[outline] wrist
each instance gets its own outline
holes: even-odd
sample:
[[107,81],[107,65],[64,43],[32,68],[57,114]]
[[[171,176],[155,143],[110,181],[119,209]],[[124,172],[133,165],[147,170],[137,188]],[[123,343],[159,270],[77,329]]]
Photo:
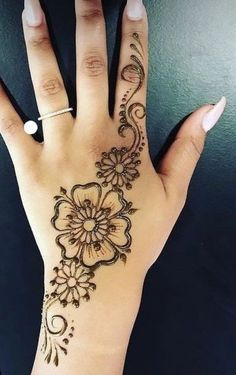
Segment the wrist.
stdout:
[[[46,325],[47,342],[50,341],[59,345],[66,349],[67,355],[61,352],[59,357],[60,365],[60,373],[66,373],[70,369],[69,373],[74,375],[74,368],[79,368],[81,374],[85,374],[91,368],[99,368],[97,373],[110,374],[111,368],[115,369],[114,374],[121,374],[125,359],[128,344],[130,336],[138,311],[142,294],[143,280],[141,277],[130,277],[133,273],[129,267],[128,269],[123,265],[113,265],[113,267],[104,267],[97,270],[95,275],[90,281],[97,285],[96,290],[90,292],[90,301],[81,300],[78,309],[70,302],[65,308],[56,297],[54,302],[50,302],[51,298],[49,292],[51,289],[50,281],[54,277],[53,272],[46,268],[45,277],[45,289],[46,297],[43,310],[43,326],[40,336],[39,348],[37,354],[33,374],[38,374],[36,368],[45,369],[45,373],[58,374],[53,363],[55,357],[54,350],[47,365],[48,348],[42,352],[40,350],[45,344],[45,327]],[[57,335],[50,334],[52,331]]]
[[[146,271],[142,267],[138,268],[137,264],[131,261],[126,263],[118,262],[112,265],[112,267],[106,266],[102,266],[95,270],[82,267],[79,263],[77,264],[72,260],[64,263],[59,261],[57,262],[54,261],[45,263],[44,280],[45,290],[45,294],[52,294],[55,290],[60,294],[62,290],[66,288],[67,290],[75,285],[81,287],[81,285],[84,289],[79,288],[79,294],[81,294],[81,298],[79,302],[79,309],[86,301],[86,295],[88,295],[88,304],[90,305],[92,300],[107,305],[116,305],[120,300],[125,299],[128,304],[132,305],[136,304],[142,291],[144,280],[146,276]],[[67,306],[74,304],[70,301]],[[63,288],[58,284],[63,283]],[[71,280],[71,275],[73,280]]]
[[[75,284],[68,277],[62,285],[56,284],[60,281],[61,271],[61,267],[52,269],[53,268],[45,267],[45,294],[48,299],[53,298],[58,301],[54,304],[56,310],[60,310],[64,314],[72,316],[79,322],[88,320],[91,324],[94,316],[96,325],[96,317],[103,319],[105,324],[109,325],[109,329],[117,328],[117,319],[130,321],[130,312],[137,314],[139,308],[145,275],[132,268],[132,265],[125,265],[120,262],[115,264],[110,267],[101,267],[94,272],[83,270],[81,276],[77,271],[77,284],[79,287],[80,298],[78,304],[74,303],[75,294],[70,292],[73,288],[69,288]],[[86,329],[84,334],[88,335],[88,329]],[[69,273],[69,269],[66,271]]]

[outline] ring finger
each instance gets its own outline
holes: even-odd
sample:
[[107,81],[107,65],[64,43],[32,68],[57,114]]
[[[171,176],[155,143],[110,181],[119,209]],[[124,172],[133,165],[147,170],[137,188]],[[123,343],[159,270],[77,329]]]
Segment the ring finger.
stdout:
[[[46,114],[58,111],[69,107],[69,103],[68,98],[60,71],[51,43],[44,13],[43,12],[39,0],[25,0],[25,8],[22,15],[24,33],[30,70],[36,98],[40,115],[42,116]],[[63,139],[65,137],[65,133],[72,129],[73,125],[73,118],[70,112],[56,117],[50,118],[43,121],[44,140],[51,138],[55,141],[59,138]]]

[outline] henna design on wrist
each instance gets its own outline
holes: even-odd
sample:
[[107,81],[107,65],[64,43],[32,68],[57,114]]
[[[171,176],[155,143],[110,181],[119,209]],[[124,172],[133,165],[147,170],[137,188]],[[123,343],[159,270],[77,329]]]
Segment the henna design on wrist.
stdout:
[[44,342],[42,349],[47,363],[53,362],[57,367],[59,363],[59,352],[68,353],[65,345],[69,345],[69,339],[65,336],[68,334],[69,326],[67,321],[61,314],[49,316],[52,307],[57,303],[65,308],[70,304],[76,308],[80,306],[81,301],[90,301],[90,291],[96,290],[96,285],[90,281],[95,276],[94,271],[102,265],[112,265],[119,259],[126,264],[127,256],[131,251],[130,247],[132,242],[130,233],[131,221],[129,217],[135,213],[132,202],[128,202],[124,197],[124,193],[119,189],[113,189],[103,194],[102,187],[96,182],[85,185],[74,185],[69,196],[66,189],[61,187],[60,195],[55,196],[56,203],[54,208],[55,214],[51,220],[53,227],[61,233],[56,237],[56,242],[61,250],[62,259],[59,267],[53,268],[56,275],[50,283],[54,288],[51,293],[46,295],[46,300],[44,308],[43,322]]
[[129,147],[118,148],[114,147],[108,152],[103,152],[101,161],[95,164],[99,170],[97,177],[103,180],[101,184],[94,182],[84,185],[74,185],[69,194],[65,188],[61,187],[60,194],[55,197],[54,215],[51,220],[52,227],[59,232],[56,238],[56,243],[61,251],[61,261],[58,267],[54,268],[55,277],[50,283],[53,288],[45,297],[42,323],[44,336],[44,342],[41,349],[45,356],[45,362],[59,366],[60,353],[68,354],[67,347],[74,333],[73,320],[69,323],[62,314],[53,314],[53,308],[61,306],[65,308],[69,305],[78,308],[82,301],[90,301],[90,292],[95,291],[96,285],[90,281],[95,277],[95,270],[103,265],[110,265],[120,260],[126,263],[128,255],[131,251],[132,238],[130,232],[132,225],[130,217],[137,211],[125,197],[123,188],[131,189],[133,183],[140,175],[138,168],[141,163],[140,155],[145,145],[143,133],[139,123],[146,115],[146,108],[140,103],[133,103],[132,100],[143,85],[145,74],[142,62],[143,56],[143,48],[138,34],[134,32],[130,47],[135,54],[131,54],[131,63],[122,70],[122,79],[135,85],[134,89],[128,89],[122,100],[120,116],[120,124],[118,132],[121,137],[125,137],[125,131],[132,131],[133,139]]
[[61,314],[57,315],[56,314],[49,318],[50,308],[53,304],[57,302],[58,298],[51,297],[47,294],[44,301],[44,309],[42,322],[42,327],[44,335],[44,341],[41,349],[45,356],[45,360],[48,364],[52,361],[57,367],[59,363],[59,355],[61,351],[67,356],[67,350],[66,345],[68,345],[70,340],[73,336],[74,328],[72,324],[74,323],[72,320],[70,328],[67,321]]
[[59,363],[59,353],[62,352],[67,356],[67,349],[66,347],[73,336],[74,328],[71,324],[70,328],[66,319],[61,315],[53,315],[49,317],[51,307],[58,301],[64,308],[69,304],[71,304],[78,308],[82,299],[86,301],[90,300],[89,291],[96,290],[96,285],[89,280],[95,276],[93,272],[86,272],[84,268],[79,263],[78,259],[76,258],[69,261],[61,260],[59,268],[55,266],[54,271],[56,275],[54,279],[49,283],[56,288],[50,294],[46,294],[44,304],[43,328],[44,336],[44,342],[42,346],[42,350],[45,355],[45,360],[48,364],[52,361],[57,367]]

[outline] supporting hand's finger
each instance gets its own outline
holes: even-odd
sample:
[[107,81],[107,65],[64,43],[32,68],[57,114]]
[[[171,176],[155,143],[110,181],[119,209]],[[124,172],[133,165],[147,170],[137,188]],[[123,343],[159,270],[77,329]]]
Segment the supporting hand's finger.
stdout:
[[[24,33],[28,56],[29,65],[37,102],[40,114],[43,115],[61,110],[69,107],[68,98],[63,81],[54,52],[52,47],[44,13],[43,12],[39,0],[25,0],[25,8],[22,16]],[[60,116],[45,120],[43,124],[43,128],[45,139],[49,137],[55,142],[58,137],[65,138],[65,133],[71,130],[73,125],[73,119],[72,114],[68,113]],[[71,123],[65,122],[65,118],[71,120]]]
[[166,155],[159,165],[158,172],[162,178],[167,191],[172,192],[176,192],[184,197],[186,197],[187,192],[190,181],[204,147],[206,134],[217,122],[223,113],[226,105],[226,99],[223,97],[218,104],[214,106],[208,105],[202,107],[192,114],[185,122],[178,133],[175,141]]
[[76,28],[76,42],[77,64],[77,101],[78,107],[77,114],[83,120],[91,120],[90,122],[97,123],[97,117],[103,115],[108,117],[108,70],[105,23],[101,0],[75,0],[76,16],[77,27]]
[[4,90],[3,86],[0,83],[0,132],[5,142],[11,157],[13,163],[16,169],[29,166],[38,155],[42,148],[41,144],[34,140],[33,137],[25,133],[22,121],[12,105]]

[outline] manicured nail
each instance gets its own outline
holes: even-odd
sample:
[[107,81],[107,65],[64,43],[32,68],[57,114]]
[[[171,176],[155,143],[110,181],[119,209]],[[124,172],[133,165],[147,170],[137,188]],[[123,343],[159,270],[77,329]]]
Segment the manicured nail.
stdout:
[[215,105],[213,109],[208,112],[204,117],[203,119],[202,126],[203,129],[206,133],[212,129],[216,124],[222,115],[225,109],[226,103],[226,98],[224,97],[222,97],[220,101]]
[[39,0],[25,0],[24,7],[25,5],[25,16],[28,26],[35,27],[40,26],[43,20],[43,13]]
[[137,21],[142,19],[144,14],[144,8],[143,1],[141,0],[128,0],[126,9],[127,15],[130,20],[134,20]]

